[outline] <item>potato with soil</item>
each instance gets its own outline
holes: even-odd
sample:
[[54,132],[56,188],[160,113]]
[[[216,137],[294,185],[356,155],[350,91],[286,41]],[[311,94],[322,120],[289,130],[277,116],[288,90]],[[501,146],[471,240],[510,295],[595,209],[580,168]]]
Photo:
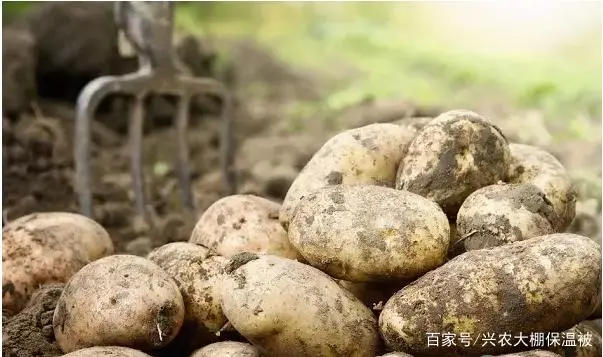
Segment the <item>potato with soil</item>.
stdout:
[[423,127],[416,135],[408,147],[408,151],[400,163],[397,175],[396,188],[409,191],[421,195],[438,203],[449,217],[454,217],[466,197],[479,188],[493,184],[504,179],[508,170],[510,159],[509,146],[507,140],[497,127],[476,113],[464,110],[454,110],[442,114]]
[[562,344],[564,340],[569,343],[572,339],[576,346],[572,346],[568,344],[564,346],[555,346],[550,349],[563,357],[600,357],[602,354],[602,341],[600,328],[598,328],[594,322],[588,321],[583,321],[575,326],[559,334],[559,340]]
[[238,253],[247,252],[276,255],[294,259],[298,257],[297,253],[289,242],[286,232],[280,224],[278,218],[280,205],[274,202],[258,196],[241,194],[224,197],[212,204],[201,216],[197,222],[188,242],[204,246],[226,258]]
[[233,257],[227,269],[229,273],[222,286],[221,294],[223,311],[234,328],[256,347],[263,356],[348,356],[352,357],[367,356],[375,356],[379,343],[376,320],[372,312],[350,293],[339,286],[331,277],[312,267],[293,260],[275,256],[259,256],[247,253],[242,253]]
[[404,154],[409,143],[416,133],[414,130],[393,124],[373,124],[358,128],[347,130],[332,137],[318,150],[302,170],[289,189],[282,205],[279,217],[284,227],[288,228],[298,204],[304,197],[316,190],[326,186],[345,184],[366,184],[393,187],[395,182],[397,167]]
[[554,228],[556,232],[561,232],[565,231],[575,217],[576,201],[576,191],[569,176],[561,163],[551,154],[537,147],[522,144],[510,143],[511,162],[507,176],[507,181],[511,183],[530,183],[541,189],[551,203],[555,212],[556,216],[554,223]]
[[56,307],[53,318],[53,328],[58,345],[66,353],[91,346],[115,345],[144,350],[156,349],[167,345],[178,333],[184,319],[184,303],[178,287],[171,277],[156,264],[144,258],[131,255],[112,255],[88,264],[73,276],[66,285]]
[[247,343],[232,341],[225,341],[221,342],[217,342],[206,346],[194,352],[190,357],[260,357],[259,352],[256,347]]
[[113,249],[112,241],[104,228],[94,221],[82,215],[62,212],[50,212],[46,213],[35,213],[21,217],[7,224],[3,229],[2,245],[3,273],[2,277],[3,295],[3,308],[15,313],[21,310],[35,289],[42,284],[65,282],[80,269],[91,261],[112,253]]
[[111,357],[151,357],[151,356],[138,350],[133,349],[125,347],[117,346],[99,346],[95,347],[91,347],[82,349],[63,355],[63,357],[104,357],[102,356]]
[[496,355],[499,357],[560,357],[562,356],[558,354],[550,351],[540,350],[529,350],[531,351],[526,351],[508,354]]
[[[173,343],[185,343],[195,348],[217,340],[216,332],[228,322],[221,309],[219,291],[220,282],[228,259],[220,256],[209,256],[209,249],[194,244],[183,242],[177,242],[164,245],[156,249],[148,255],[148,259],[157,264],[175,280],[179,288],[184,302],[185,310],[184,324],[179,335]],[[182,334],[182,341],[179,340]]]
[[458,212],[456,224],[460,240],[457,245],[462,245],[464,251],[498,246],[544,235],[556,233],[553,227],[555,219],[555,213],[551,204],[542,190],[531,184],[507,184],[501,183],[482,188],[472,193],[463,203]]
[[308,195],[300,202],[289,228],[289,240],[309,264],[325,272],[335,278],[359,282],[372,282],[413,279],[443,264],[447,255],[449,240],[449,225],[447,217],[435,203],[416,194],[391,188],[369,185],[336,185],[322,188]]
[[497,336],[505,332],[517,336],[520,332],[527,336],[532,332],[553,332],[567,329],[589,316],[596,307],[601,298],[601,248],[589,238],[571,234],[552,234],[493,248],[469,251],[451,260],[441,267],[428,273],[396,293],[385,305],[379,320],[381,334],[390,349],[426,356],[477,356],[485,354],[507,353],[516,352],[513,348],[499,344],[495,346],[478,344],[467,347],[458,344],[451,348],[427,346],[427,333],[468,333],[472,336],[482,336],[493,333]]

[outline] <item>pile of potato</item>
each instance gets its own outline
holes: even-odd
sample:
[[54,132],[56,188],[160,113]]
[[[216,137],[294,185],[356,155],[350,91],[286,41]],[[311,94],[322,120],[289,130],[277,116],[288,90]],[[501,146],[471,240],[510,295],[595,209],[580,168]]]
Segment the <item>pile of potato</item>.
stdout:
[[[254,195],[233,195],[217,201],[200,216],[188,242],[169,243],[154,250],[146,257],[114,254],[109,235],[92,220],[74,214],[56,213],[34,214],[10,223],[3,229],[3,307],[17,314],[37,287],[50,282],[67,282],[54,311],[52,326],[57,343],[66,356],[150,356],[178,347],[178,355],[197,357],[254,356],[472,356],[493,355],[518,356],[596,356],[601,354],[601,332],[584,325],[587,318],[600,318],[601,294],[601,247],[590,238],[564,232],[575,216],[576,193],[564,168],[552,155],[536,147],[510,143],[495,125],[472,111],[454,110],[433,119],[421,118],[397,123],[373,124],[343,132],[331,138],[310,160],[289,189],[282,205]],[[590,331],[593,347],[535,348],[517,345],[472,343],[487,335]],[[436,334],[470,335],[472,344],[432,345],[427,337]]]

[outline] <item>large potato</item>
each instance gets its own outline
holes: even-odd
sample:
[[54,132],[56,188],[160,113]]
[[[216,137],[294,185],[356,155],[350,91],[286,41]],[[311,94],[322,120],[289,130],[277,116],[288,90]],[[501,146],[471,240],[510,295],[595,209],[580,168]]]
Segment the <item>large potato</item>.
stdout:
[[247,253],[234,256],[229,268],[229,274],[223,283],[221,293],[223,311],[234,328],[259,349],[261,354],[268,356],[316,356],[348,356],[352,357],[367,356],[375,356],[379,341],[375,317],[372,312],[350,293],[339,286],[331,277],[312,267],[292,260],[275,256],[253,256]]
[[53,327],[57,343],[65,353],[88,347],[107,345],[115,345],[146,350],[156,349],[167,345],[177,334],[182,324],[184,316],[184,303],[178,287],[171,277],[156,264],[144,258],[130,255],[112,255],[90,263],[75,274],[66,285],[57,304],[53,318]]
[[376,281],[413,279],[444,263],[447,254],[449,242],[449,224],[446,216],[434,202],[413,193],[380,186],[364,185],[338,185],[325,187],[307,195],[299,204],[289,228],[289,240],[308,263],[336,278],[352,281]]
[[287,228],[301,199],[316,190],[326,186],[345,184],[372,184],[393,187],[395,182],[397,167],[404,154],[409,143],[416,133],[414,129],[393,124],[372,124],[363,127],[347,130],[334,136],[323,145],[315,154],[302,170],[289,189],[282,205],[279,218],[283,226]]
[[104,357],[102,356],[111,357],[152,357],[147,354],[137,350],[125,347],[117,346],[98,346],[96,347],[91,347],[79,350],[63,355],[63,357]]
[[557,341],[559,344],[550,349],[563,357],[600,357],[602,354],[602,341],[600,328],[590,321],[584,321],[561,333],[557,333]]
[[255,346],[246,343],[233,341],[225,341],[221,342],[217,342],[206,346],[194,352],[190,357],[260,357],[259,352]]
[[3,296],[2,301],[3,309],[16,313],[22,309],[34,290],[41,285],[49,283],[60,283],[65,282],[82,267],[91,261],[113,252],[112,242],[107,232],[96,222],[82,215],[60,212],[31,214],[12,221],[3,228],[2,262],[3,270],[2,278]]
[[185,321],[180,334],[195,348],[202,346],[217,339],[216,333],[228,322],[222,311],[220,303],[219,287],[228,259],[221,256],[214,256],[208,257],[208,249],[194,244],[183,242],[176,242],[164,245],[156,249],[148,255],[148,259],[157,264],[175,280],[183,298],[185,309]]
[[514,352],[513,347],[501,344],[473,344],[467,348],[462,344],[452,347],[428,347],[427,339],[428,333],[467,333],[476,338],[490,334],[497,336],[507,333],[515,336],[522,333],[562,331],[581,321],[592,313],[601,298],[601,248],[589,238],[571,234],[553,234],[488,249],[470,251],[455,258],[441,267],[426,274],[398,292],[385,305],[380,316],[380,332],[389,348],[423,356],[475,356],[490,354]]
[[396,188],[410,191],[430,199],[439,204],[448,216],[454,217],[462,203],[473,191],[504,179],[508,170],[510,155],[507,140],[497,127],[476,113],[464,110],[454,110],[442,114],[423,127],[409,144],[408,151],[400,163],[396,183]]
[[554,227],[557,232],[563,232],[570,224],[574,218],[576,206],[576,191],[569,176],[561,163],[551,154],[537,147],[522,144],[510,143],[511,162],[508,173],[507,181],[513,183],[530,183],[541,189],[552,204],[557,217],[554,222]]
[[458,212],[456,223],[458,234],[462,240],[458,242],[467,250],[479,249],[498,246],[539,236],[556,233],[552,225],[555,220],[555,213],[551,204],[542,190],[531,184],[506,184],[503,183],[484,187],[472,193],[463,203]]
[[241,252],[261,253],[281,256],[293,259],[297,258],[297,253],[289,242],[286,232],[279,222],[278,217],[280,205],[264,198],[253,195],[232,195],[221,199],[212,204],[200,217],[193,230],[189,242],[202,245],[223,256],[228,257]]

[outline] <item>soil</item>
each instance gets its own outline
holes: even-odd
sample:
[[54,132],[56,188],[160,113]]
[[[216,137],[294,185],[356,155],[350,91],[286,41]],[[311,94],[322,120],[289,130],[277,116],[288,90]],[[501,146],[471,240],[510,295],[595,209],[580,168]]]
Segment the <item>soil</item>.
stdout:
[[[74,189],[73,146],[76,96],[88,81],[102,75],[127,73],[136,69],[136,59],[118,54],[114,27],[104,5],[87,6],[82,3],[49,2],[36,6],[32,12],[10,24],[3,24],[3,142],[3,224],[29,213],[54,211],[79,212]],[[325,93],[326,80],[316,73],[307,73],[280,61],[269,51],[248,39],[221,42],[223,51],[218,52],[212,41],[186,35],[177,41],[177,53],[181,61],[194,75],[217,78],[228,86],[235,98],[234,122],[237,173],[240,193],[253,193],[280,202],[296,175],[325,140],[339,130],[375,122],[387,122],[415,116],[435,116],[446,108],[424,108],[406,100],[390,101],[364,101],[324,118],[314,116],[300,131],[292,129],[286,119],[291,105],[298,102],[318,102]],[[154,248],[169,242],[187,240],[197,219],[204,210],[224,195],[223,181],[218,168],[220,140],[219,103],[211,98],[196,98],[190,109],[190,127],[187,132],[190,168],[196,208],[194,212],[186,212],[182,204],[174,165],[177,145],[172,119],[174,107],[170,98],[155,96],[147,100],[142,153],[147,195],[151,207],[152,223],[147,225],[134,213],[127,138],[129,100],[112,95],[102,103],[92,126],[92,155],[94,219],[104,226],[111,235],[117,252],[144,255]],[[15,340],[41,351],[27,355],[54,356],[53,345],[44,351],[49,342],[32,332],[28,341]],[[588,227],[600,236],[600,219],[587,214]],[[36,316],[42,310],[35,306],[21,313]],[[227,65],[218,68],[218,60],[226,54]],[[338,128],[326,125],[334,119]]]

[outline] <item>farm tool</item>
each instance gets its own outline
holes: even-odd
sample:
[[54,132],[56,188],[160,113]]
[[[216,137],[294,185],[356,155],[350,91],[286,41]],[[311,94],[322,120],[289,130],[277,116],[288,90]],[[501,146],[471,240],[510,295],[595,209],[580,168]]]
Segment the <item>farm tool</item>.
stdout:
[[144,109],[144,100],[149,94],[174,96],[178,98],[175,121],[178,145],[177,159],[179,182],[184,206],[192,212],[194,205],[188,162],[188,147],[186,139],[188,124],[188,110],[192,96],[209,94],[220,98],[222,102],[220,150],[221,170],[224,176],[227,194],[233,194],[236,189],[235,175],[232,167],[233,156],[231,99],[225,86],[215,79],[193,77],[180,70],[175,58],[172,41],[174,12],[173,3],[168,1],[152,2],[115,2],[115,19],[118,26],[137,53],[140,68],[136,72],[119,76],[102,76],[87,84],[78,97],[77,103],[75,129],[75,146],[76,188],[81,213],[92,218],[92,205],[90,155],[91,125],[96,109],[102,100],[110,95],[119,94],[134,97],[128,131],[135,206],[136,214],[148,219],[147,215],[142,162],[142,145]]

